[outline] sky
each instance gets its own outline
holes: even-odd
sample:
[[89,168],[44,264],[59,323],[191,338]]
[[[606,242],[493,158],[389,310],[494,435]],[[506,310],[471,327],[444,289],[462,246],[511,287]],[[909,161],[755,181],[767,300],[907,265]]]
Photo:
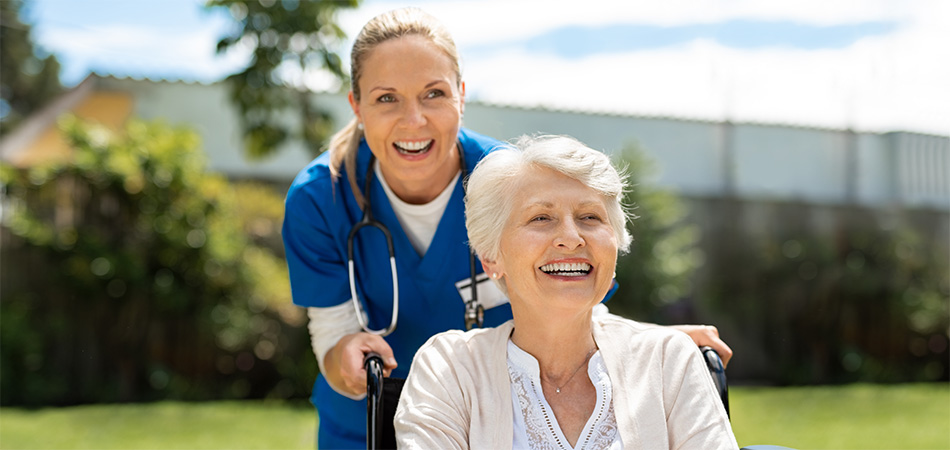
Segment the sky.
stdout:
[[[350,38],[340,50],[346,62],[351,41],[365,22],[377,14],[402,6],[419,6],[445,23],[461,52],[467,99],[509,105],[718,121],[723,120],[829,128],[850,128],[867,132],[912,131],[950,136],[950,0],[585,0],[448,0],[409,2],[367,0],[358,9],[341,11],[338,22]],[[215,55],[216,41],[234,24],[226,11],[206,11],[198,0],[33,0],[25,19],[34,25],[34,40],[62,62],[64,84],[76,84],[91,72],[125,77],[180,80],[210,84],[240,70],[249,62],[247,51]],[[333,82],[320,74],[300,80],[314,91],[332,88]]]

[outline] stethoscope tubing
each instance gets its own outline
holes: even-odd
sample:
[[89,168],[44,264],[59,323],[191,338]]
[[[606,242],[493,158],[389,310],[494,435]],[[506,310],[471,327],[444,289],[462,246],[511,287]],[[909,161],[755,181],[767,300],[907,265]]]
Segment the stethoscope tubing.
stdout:
[[[365,204],[361,220],[350,230],[347,240],[348,273],[351,298],[360,325],[364,332],[384,337],[392,333],[397,326],[399,304],[398,281],[393,241],[388,228],[383,224],[373,219],[370,197],[370,190],[375,156],[371,155],[366,175],[364,191]],[[357,232],[366,227],[371,227],[379,230],[383,233],[386,240],[389,255],[393,288],[393,307],[390,325],[385,328],[376,330],[369,328],[368,320],[357,292],[354,257],[354,241]],[[472,298],[466,302],[465,321],[466,328],[481,327],[483,323],[484,313],[484,308],[478,301],[475,259],[474,253],[470,253],[471,292]],[[457,141],[457,147],[461,164],[463,187],[467,176],[467,169],[462,146]]]
[[[398,278],[394,253],[394,248],[390,232],[384,225],[372,219],[370,215],[364,213],[364,217],[350,232],[348,238],[348,271],[351,296],[361,328],[368,333],[381,336],[387,336],[395,330],[397,323],[399,304]],[[389,254],[393,291],[393,308],[390,325],[382,329],[376,330],[370,329],[357,293],[353,251],[353,244],[356,233],[364,227],[372,227],[381,230],[386,238]]]

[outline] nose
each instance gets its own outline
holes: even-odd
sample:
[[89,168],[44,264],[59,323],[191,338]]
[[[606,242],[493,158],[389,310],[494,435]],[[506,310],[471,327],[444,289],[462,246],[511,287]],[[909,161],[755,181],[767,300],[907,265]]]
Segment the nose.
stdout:
[[558,228],[554,243],[556,247],[567,250],[573,250],[584,246],[586,242],[577,223],[573,220],[563,220]]
[[427,123],[422,104],[416,101],[408,101],[403,111],[403,115],[401,121],[404,126],[408,128],[416,128],[424,126]]

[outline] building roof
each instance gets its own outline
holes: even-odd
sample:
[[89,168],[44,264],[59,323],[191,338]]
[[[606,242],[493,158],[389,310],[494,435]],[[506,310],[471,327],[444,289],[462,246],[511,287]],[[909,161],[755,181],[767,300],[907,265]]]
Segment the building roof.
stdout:
[[130,93],[96,90],[98,77],[91,75],[82,82],[27,118],[13,131],[0,139],[0,159],[16,167],[28,167],[38,164],[71,159],[71,149],[58,129],[58,121],[65,114],[72,114],[83,119],[97,122],[113,130],[118,130],[132,114],[133,99]]

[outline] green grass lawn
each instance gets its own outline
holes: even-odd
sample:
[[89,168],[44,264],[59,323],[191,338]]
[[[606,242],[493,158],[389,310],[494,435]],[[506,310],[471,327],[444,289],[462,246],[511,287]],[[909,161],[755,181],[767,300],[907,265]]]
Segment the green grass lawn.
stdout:
[[222,402],[201,403],[167,402],[140,404],[95,405],[34,410],[0,408],[0,449],[8,450],[27,449],[289,449],[314,449],[316,420],[312,407],[306,404],[289,405],[284,403],[256,401]]
[[[0,449],[313,449],[316,421],[309,405],[246,401],[196,403],[168,402],[126,405],[99,405],[33,410],[0,407]],[[771,444],[801,449],[950,449],[950,384],[917,384],[913,385],[858,385],[827,387],[768,388],[732,387],[730,393],[733,427],[740,445]]]
[[802,449],[908,449],[950,450],[950,384],[886,385],[859,384],[844,386],[778,388],[730,388],[731,417],[735,434],[740,445],[769,444]]

